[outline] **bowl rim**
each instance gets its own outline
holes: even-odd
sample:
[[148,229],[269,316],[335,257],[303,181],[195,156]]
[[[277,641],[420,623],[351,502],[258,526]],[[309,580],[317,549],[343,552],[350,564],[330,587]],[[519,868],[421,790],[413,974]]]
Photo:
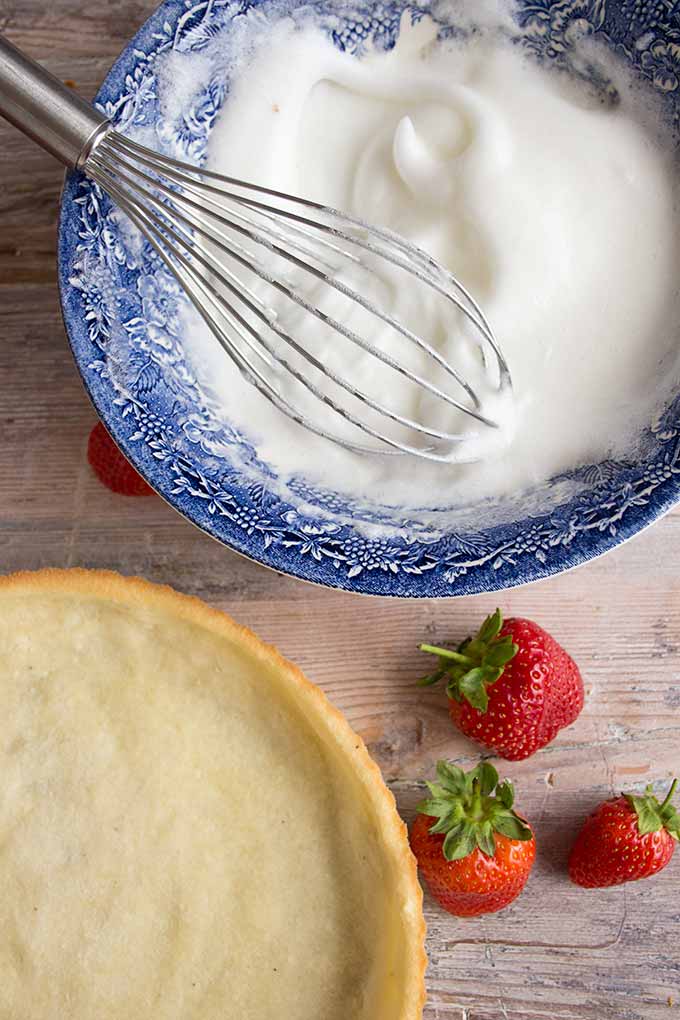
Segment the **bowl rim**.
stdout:
[[[184,493],[172,493],[173,482],[161,461],[155,460],[145,446],[130,441],[131,430],[114,407],[115,392],[88,366],[97,347],[89,337],[79,293],[70,279],[71,265],[78,241],[76,193],[85,178],[78,172],[67,172],[61,194],[58,227],[58,278],[61,312],[71,351],[87,394],[114,441],[156,493],[186,519],[221,544],[262,565],[304,581],[357,594],[407,598],[431,598],[456,597],[500,591],[554,576],[598,558],[634,537],[669,511],[680,499],[680,467],[647,495],[644,501],[632,502],[622,511],[615,526],[577,534],[571,541],[559,544],[546,556],[524,555],[508,572],[490,562],[447,579],[444,561],[420,573],[410,573],[379,563],[367,566],[356,573],[339,569],[279,543],[267,545],[255,536],[222,517],[205,512]],[[120,53],[99,88],[94,102],[102,104],[114,96],[135,63],[135,53],[152,51],[154,34],[165,24],[175,25],[188,9],[178,0],[163,0]],[[552,515],[544,513],[502,525],[489,531],[515,528],[518,536]],[[680,436],[674,461],[680,458]],[[268,0],[254,0],[254,8]],[[403,9],[411,9],[409,2],[402,2]]]

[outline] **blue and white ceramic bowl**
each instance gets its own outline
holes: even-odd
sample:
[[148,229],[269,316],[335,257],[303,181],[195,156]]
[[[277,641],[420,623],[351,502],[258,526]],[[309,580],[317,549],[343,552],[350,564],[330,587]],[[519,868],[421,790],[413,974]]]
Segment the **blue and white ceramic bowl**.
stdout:
[[[289,502],[279,496],[270,468],[259,462],[246,437],[215,417],[183,357],[179,309],[183,300],[174,281],[151,251],[130,246],[121,216],[96,187],[77,174],[68,177],[63,196],[59,243],[59,273],[64,316],[74,355],[96,409],[121,448],[153,487],[184,515],[219,541],[273,568],[324,585],[380,595],[438,597],[502,589],[560,572],[608,551],[661,516],[680,496],[680,399],[647,429],[639,461],[595,463],[514,498],[465,508],[451,526],[435,533],[428,524],[427,506],[403,519],[398,509],[353,505],[333,492],[313,490],[301,480]],[[212,125],[230,86],[223,67],[215,67],[208,85],[182,114],[169,120],[159,106],[156,76],[161,57],[173,48],[203,59],[215,35],[225,32],[225,39],[279,17],[316,18],[338,47],[360,56],[367,43],[387,49],[394,44],[403,14],[434,17],[443,36],[452,33],[436,0],[411,3],[406,0],[314,0],[165,0],[119,58],[99,92],[98,103],[123,132],[135,132],[162,152],[200,163]],[[523,0],[516,5],[522,44],[550,62],[567,63],[571,47],[588,32],[615,49],[666,98],[670,129],[680,138],[680,11],[675,0]],[[372,537],[371,523],[396,523],[390,538]],[[216,445],[234,450],[233,461],[214,454]]]

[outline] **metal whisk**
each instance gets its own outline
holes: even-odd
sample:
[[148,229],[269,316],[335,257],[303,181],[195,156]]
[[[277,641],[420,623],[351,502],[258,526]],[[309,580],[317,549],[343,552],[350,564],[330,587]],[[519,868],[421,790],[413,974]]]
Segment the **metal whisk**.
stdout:
[[[476,353],[482,378],[500,393],[512,389],[509,369],[484,313],[460,282],[425,252],[398,235],[312,201],[231,178],[163,156],[119,134],[110,121],[0,36],[0,113],[68,167],[83,171],[110,196],[162,259],[238,369],[281,412],[312,431],[348,449],[369,454],[409,454],[441,462],[475,459],[468,441],[500,425],[485,413],[481,396],[459,367],[411,326],[374,302],[363,285],[386,272],[403,274],[401,286],[425,288],[435,293],[451,312],[451,327]],[[378,395],[340,368],[349,346],[334,359],[323,358],[289,322],[292,315],[335,342],[353,346],[374,360],[384,384]],[[390,405],[388,372],[407,380],[430,409],[438,402],[452,411],[456,428],[430,426]],[[328,294],[341,301],[342,316],[328,306]],[[288,395],[291,383],[304,400],[296,404]],[[397,357],[397,342],[406,346],[409,355]],[[376,330],[389,337],[389,342],[375,343]],[[351,325],[358,312],[361,322],[360,332]],[[308,409],[312,404],[321,414],[320,420]],[[374,443],[358,442],[361,432]]]

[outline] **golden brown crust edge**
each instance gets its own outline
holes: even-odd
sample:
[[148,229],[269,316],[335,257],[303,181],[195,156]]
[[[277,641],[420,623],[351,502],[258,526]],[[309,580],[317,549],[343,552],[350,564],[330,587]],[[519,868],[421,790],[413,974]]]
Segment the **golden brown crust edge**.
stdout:
[[422,892],[417,876],[416,862],[409,845],[407,829],[397,812],[394,796],[384,783],[380,769],[370,756],[361,737],[353,731],[344,715],[329,700],[323,691],[306,677],[299,668],[281,655],[275,647],[264,642],[251,630],[236,623],[227,613],[211,607],[199,598],[178,592],[170,586],[154,583],[138,577],[127,577],[113,571],[76,568],[47,568],[37,571],[22,571],[0,577],[0,596],[13,590],[80,594],[126,604],[134,604],[166,611],[221,636],[238,638],[256,658],[273,665],[285,675],[349,759],[356,763],[356,772],[377,815],[385,844],[394,856],[400,881],[400,898],[418,908],[403,919],[408,942],[406,957],[411,969],[406,978],[403,1008],[396,1020],[420,1020],[426,997],[424,980],[427,961],[424,945],[426,930],[422,909]]

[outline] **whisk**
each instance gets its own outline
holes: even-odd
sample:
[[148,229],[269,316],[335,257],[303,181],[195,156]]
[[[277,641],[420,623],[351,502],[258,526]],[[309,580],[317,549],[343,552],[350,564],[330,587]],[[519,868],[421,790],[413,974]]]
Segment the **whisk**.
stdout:
[[[372,298],[367,283],[384,269],[403,272],[406,286],[431,289],[451,312],[451,327],[472,343],[484,382],[500,393],[512,392],[509,368],[486,317],[467,289],[432,257],[397,234],[315,202],[206,170],[154,152],[117,132],[107,118],[0,36],[0,113],[69,168],[81,171],[110,196],[161,258],[240,372],[281,412],[304,427],[341,446],[363,454],[412,455],[443,463],[482,457],[469,441],[500,425],[486,411],[480,393],[451,358]],[[353,346],[375,361],[378,370],[408,380],[430,409],[437,401],[452,412],[456,428],[435,427],[392,405],[338,366],[338,359],[325,359],[287,323],[281,302],[343,345],[340,362]],[[328,310],[325,295],[339,295],[347,314],[340,316]],[[390,343],[375,344],[374,330],[388,331]],[[304,398],[301,404],[290,399],[290,382]],[[350,325],[358,308],[362,327],[359,332]],[[409,347],[409,357],[398,356],[399,344]],[[321,418],[309,411],[310,403],[321,412]]]

